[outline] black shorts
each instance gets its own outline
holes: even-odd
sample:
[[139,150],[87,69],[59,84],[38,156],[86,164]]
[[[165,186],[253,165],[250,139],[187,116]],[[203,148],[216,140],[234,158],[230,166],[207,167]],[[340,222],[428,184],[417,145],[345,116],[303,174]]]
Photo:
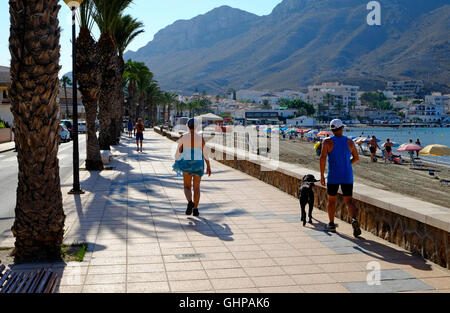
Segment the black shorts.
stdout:
[[374,147],[370,147],[370,152],[372,153],[376,153],[376,149]]
[[351,197],[353,194],[353,184],[328,184],[327,187],[327,191],[329,196],[336,196],[338,192],[340,185],[344,197]]
[[139,141],[137,140],[143,141],[144,137],[143,139],[143,133],[141,133],[137,132],[136,135],[136,140]]

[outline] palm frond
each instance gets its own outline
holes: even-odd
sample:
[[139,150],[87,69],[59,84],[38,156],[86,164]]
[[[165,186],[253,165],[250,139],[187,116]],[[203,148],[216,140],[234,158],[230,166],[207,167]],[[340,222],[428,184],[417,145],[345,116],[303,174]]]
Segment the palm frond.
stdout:
[[94,24],[95,20],[94,21],[95,8],[93,0],[84,0],[80,6],[80,8],[77,15],[77,18],[80,28],[85,28],[91,31]]

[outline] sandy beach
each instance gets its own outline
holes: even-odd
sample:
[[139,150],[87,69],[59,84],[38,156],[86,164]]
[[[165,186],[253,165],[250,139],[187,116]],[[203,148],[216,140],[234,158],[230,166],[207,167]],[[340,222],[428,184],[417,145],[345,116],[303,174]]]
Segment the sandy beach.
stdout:
[[[388,162],[385,164],[383,159],[379,158],[377,163],[370,163],[370,157],[360,155],[360,161],[354,167],[355,180],[360,183],[402,194],[449,208],[450,208],[450,186],[440,182],[441,179],[450,180],[450,168],[445,166],[428,163],[424,163],[420,170],[411,169],[409,162],[402,165],[391,164]],[[319,171],[319,158],[315,153],[313,143],[301,142],[299,139],[294,141],[284,140],[280,140],[280,160],[286,162],[296,164]],[[439,179],[429,175],[429,169],[436,170],[436,175]],[[379,157],[381,152],[378,151]]]

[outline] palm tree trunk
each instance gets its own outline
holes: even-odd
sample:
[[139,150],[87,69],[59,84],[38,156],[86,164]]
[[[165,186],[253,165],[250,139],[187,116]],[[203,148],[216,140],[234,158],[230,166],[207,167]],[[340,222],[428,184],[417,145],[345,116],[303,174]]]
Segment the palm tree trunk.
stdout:
[[129,106],[129,114],[130,120],[134,123],[136,122],[137,106],[136,108],[137,97],[136,92],[136,88],[134,84],[130,82],[128,89],[129,95],[128,108]]
[[101,150],[110,150],[110,145],[112,141],[112,116],[116,95],[115,90],[116,86],[115,82],[117,67],[117,63],[115,58],[117,49],[116,48],[113,37],[107,33],[102,33],[99,40],[98,45],[101,57],[102,80],[99,101],[99,119],[100,123],[99,144]]
[[123,126],[122,128],[123,123],[124,111],[124,102],[125,96],[123,88],[123,75],[125,67],[125,63],[122,56],[118,56],[118,64],[119,74],[117,83],[118,99],[118,108],[117,112],[116,129],[116,133],[117,143],[121,142],[120,141],[120,138],[122,134]]
[[60,68],[59,63],[60,47],[59,43],[60,33],[58,14],[60,7],[58,0],[41,1],[37,0],[9,0],[11,21],[9,42],[11,55],[11,80],[10,95],[15,124],[15,141],[18,148],[18,182],[14,224],[11,230],[16,239],[14,253],[16,263],[60,259],[64,230],[65,216],[62,203],[58,157],[58,130],[59,122],[58,113],[59,109],[56,101],[59,85],[58,73]]
[[103,165],[101,157],[99,144],[96,133],[96,127],[95,123],[97,114],[98,102],[98,98],[100,91],[101,72],[99,64],[100,60],[97,44],[91,36],[88,29],[82,28],[76,43],[77,51],[77,75],[81,92],[83,97],[83,104],[85,107],[86,114],[87,144],[86,169],[90,171],[98,171],[103,170]]

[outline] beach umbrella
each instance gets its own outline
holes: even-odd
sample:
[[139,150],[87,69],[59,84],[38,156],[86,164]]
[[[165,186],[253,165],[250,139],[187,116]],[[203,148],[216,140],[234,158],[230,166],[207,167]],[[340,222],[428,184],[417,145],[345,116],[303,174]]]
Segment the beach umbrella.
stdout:
[[[371,139],[370,137],[360,137],[356,139],[355,142],[359,144],[360,143],[368,143],[372,140]],[[381,141],[380,139],[376,139],[376,142],[380,142]]]
[[432,144],[434,145],[429,145],[420,151],[420,154],[423,155],[428,156],[426,155],[437,156],[446,156],[450,155],[450,149],[448,146],[437,144]]
[[317,134],[318,137],[323,137],[332,136],[334,135],[330,132],[326,131],[322,131]]
[[423,148],[421,146],[414,144],[404,144],[400,146],[399,149],[396,149],[400,152],[411,151],[421,151]]
[[298,130],[292,129],[287,132],[289,133],[297,133],[297,131]]

